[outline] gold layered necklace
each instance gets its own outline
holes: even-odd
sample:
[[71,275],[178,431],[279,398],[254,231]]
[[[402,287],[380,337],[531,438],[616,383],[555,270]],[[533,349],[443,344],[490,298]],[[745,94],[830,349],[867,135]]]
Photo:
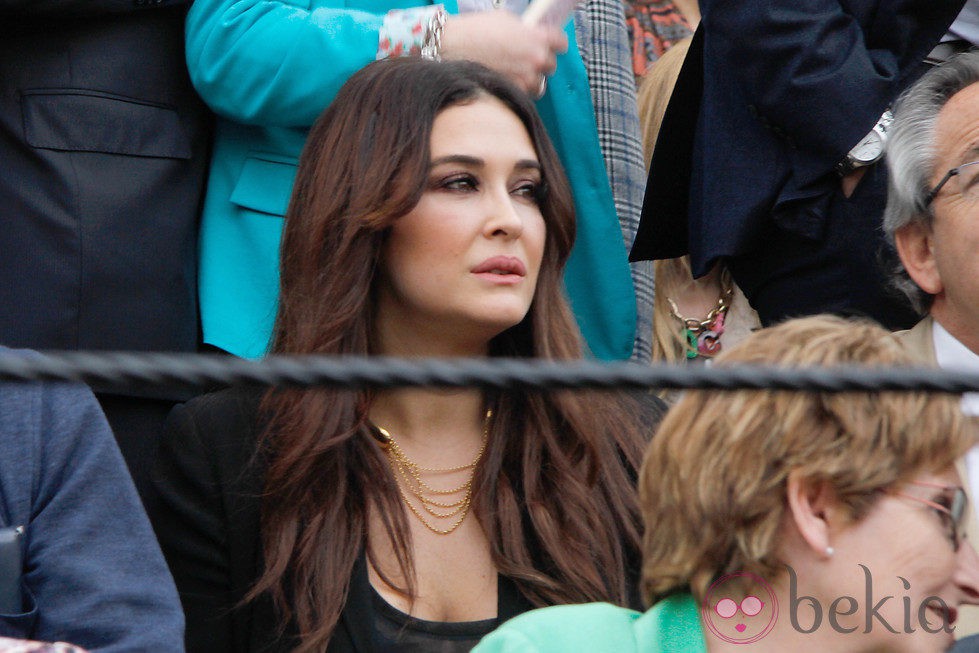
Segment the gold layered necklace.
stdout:
[[[381,446],[386,452],[396,473],[396,479],[402,499],[411,512],[427,528],[437,535],[449,535],[460,526],[470,509],[475,468],[485,452],[492,410],[487,410],[484,418],[482,444],[472,461],[464,465],[442,468],[422,466],[411,460],[389,432],[376,424],[372,425],[380,436]],[[466,481],[457,487],[443,488],[433,487],[423,476],[429,477],[461,472],[471,470]],[[444,523],[444,520],[453,520],[447,528],[439,528],[435,523]]]

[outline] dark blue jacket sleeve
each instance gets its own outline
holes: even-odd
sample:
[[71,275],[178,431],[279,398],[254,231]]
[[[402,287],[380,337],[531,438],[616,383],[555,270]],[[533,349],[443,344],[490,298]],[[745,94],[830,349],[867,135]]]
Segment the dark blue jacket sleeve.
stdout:
[[[796,147],[833,165],[865,136],[902,87],[909,70],[934,43],[962,3],[958,0],[772,0],[762,3],[725,0],[701,0],[709,57],[720,61],[736,79],[752,109]],[[939,28],[925,38],[919,27],[938,24]]]
[[[24,583],[31,630],[12,634],[50,641],[67,641],[94,651],[182,651],[184,621],[174,584],[111,431],[93,395],[86,387],[62,384],[0,387],[0,451],[12,453],[0,460],[7,520],[24,526]],[[0,629],[9,625],[0,616]]]
[[49,16],[54,18],[65,17],[93,16],[103,14],[123,13],[136,11],[140,12],[151,11],[168,7],[190,4],[190,0],[161,0],[157,2],[153,0],[0,0],[0,16],[21,15]]

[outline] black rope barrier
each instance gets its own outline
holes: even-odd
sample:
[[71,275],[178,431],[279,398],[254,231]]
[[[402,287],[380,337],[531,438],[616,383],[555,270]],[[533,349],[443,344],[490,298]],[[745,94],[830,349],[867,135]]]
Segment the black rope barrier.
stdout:
[[3,351],[0,355],[0,381],[24,382],[41,381],[74,381],[90,384],[105,392],[130,390],[135,387],[201,390],[232,384],[252,384],[303,387],[469,387],[523,389],[609,389],[620,388],[709,389],[724,390],[764,388],[832,392],[890,390],[919,390],[955,393],[979,390],[979,373],[922,368],[843,367],[801,368],[744,365],[727,367],[648,365],[586,361],[560,362],[519,359],[405,359],[352,356],[271,356],[255,361],[214,354],[110,352],[44,352],[37,355]]

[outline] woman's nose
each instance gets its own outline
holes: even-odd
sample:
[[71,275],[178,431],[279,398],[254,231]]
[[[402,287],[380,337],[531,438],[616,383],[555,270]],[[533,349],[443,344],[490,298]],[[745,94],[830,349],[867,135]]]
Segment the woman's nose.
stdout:
[[961,603],[972,604],[979,604],[979,556],[968,539],[963,539],[957,553],[956,568],[952,579],[962,595]]
[[511,195],[507,188],[495,190],[488,198],[487,217],[485,231],[487,236],[502,236],[510,238],[517,238],[522,234],[524,227],[524,221],[516,204],[517,200]]

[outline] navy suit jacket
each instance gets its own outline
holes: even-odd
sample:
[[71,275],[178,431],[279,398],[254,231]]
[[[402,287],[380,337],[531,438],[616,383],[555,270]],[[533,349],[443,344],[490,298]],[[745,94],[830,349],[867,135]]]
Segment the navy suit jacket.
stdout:
[[184,55],[184,21],[189,0],[0,0],[0,247],[0,343],[33,348],[193,351],[199,342],[196,288],[197,227],[210,139],[210,117],[189,81]]
[[669,104],[651,164],[642,218],[631,259],[672,258],[689,252],[695,277],[704,274],[718,257],[743,254],[758,246],[757,235],[767,220],[774,219],[781,227],[811,238],[820,239],[829,197],[840,181],[834,167],[869,131],[898,95],[925,70],[921,61],[942,36],[964,4],[964,0],[769,0],[762,2],[733,2],[729,0],[701,0],[702,20]]

